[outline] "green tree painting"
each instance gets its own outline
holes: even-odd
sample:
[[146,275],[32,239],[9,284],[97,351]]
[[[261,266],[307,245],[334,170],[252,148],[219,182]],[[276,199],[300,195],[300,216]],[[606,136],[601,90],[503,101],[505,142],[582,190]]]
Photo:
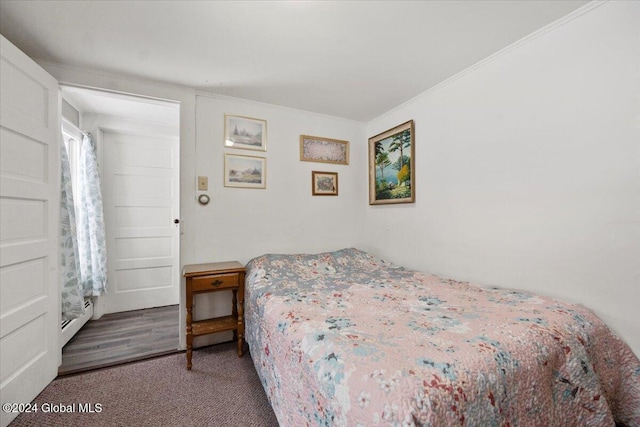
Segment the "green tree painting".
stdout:
[[370,160],[370,168],[374,170],[370,174],[372,178],[370,194],[370,204],[385,203],[401,203],[414,202],[412,161],[413,155],[413,120],[386,132],[377,137],[370,138]]

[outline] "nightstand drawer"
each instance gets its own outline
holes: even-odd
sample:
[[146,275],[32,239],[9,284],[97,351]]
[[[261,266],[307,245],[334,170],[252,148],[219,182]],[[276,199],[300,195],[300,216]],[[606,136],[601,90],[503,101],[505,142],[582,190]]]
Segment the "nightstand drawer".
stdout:
[[192,291],[195,292],[209,291],[221,289],[233,288],[237,288],[239,284],[239,273],[230,273],[226,274],[219,274],[197,277],[192,278]]

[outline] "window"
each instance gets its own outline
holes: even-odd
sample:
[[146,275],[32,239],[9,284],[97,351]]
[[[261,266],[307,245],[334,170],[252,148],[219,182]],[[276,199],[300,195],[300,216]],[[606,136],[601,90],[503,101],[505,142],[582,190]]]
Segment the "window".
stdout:
[[76,196],[79,193],[77,188],[79,179],[78,170],[81,142],[82,142],[83,134],[81,130],[69,122],[63,119],[62,124],[62,134],[70,165],[72,187],[72,191],[74,195],[74,204],[77,211]]

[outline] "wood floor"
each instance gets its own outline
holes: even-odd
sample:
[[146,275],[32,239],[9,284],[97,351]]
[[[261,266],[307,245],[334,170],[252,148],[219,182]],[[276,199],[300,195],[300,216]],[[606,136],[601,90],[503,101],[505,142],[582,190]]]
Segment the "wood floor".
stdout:
[[70,374],[143,359],[160,355],[178,352],[179,338],[179,305],[103,315],[99,320],[91,320],[67,343],[62,352],[62,363],[58,371],[59,375]]

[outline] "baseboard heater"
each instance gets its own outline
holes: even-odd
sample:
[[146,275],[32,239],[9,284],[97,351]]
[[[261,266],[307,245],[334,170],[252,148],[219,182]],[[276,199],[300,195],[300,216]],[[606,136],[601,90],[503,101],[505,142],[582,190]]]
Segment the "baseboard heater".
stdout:
[[66,320],[62,321],[61,326],[61,347],[65,347],[63,346],[76,334],[93,315],[93,304],[90,298],[84,301],[85,309],[84,314],[77,318],[70,320]]

